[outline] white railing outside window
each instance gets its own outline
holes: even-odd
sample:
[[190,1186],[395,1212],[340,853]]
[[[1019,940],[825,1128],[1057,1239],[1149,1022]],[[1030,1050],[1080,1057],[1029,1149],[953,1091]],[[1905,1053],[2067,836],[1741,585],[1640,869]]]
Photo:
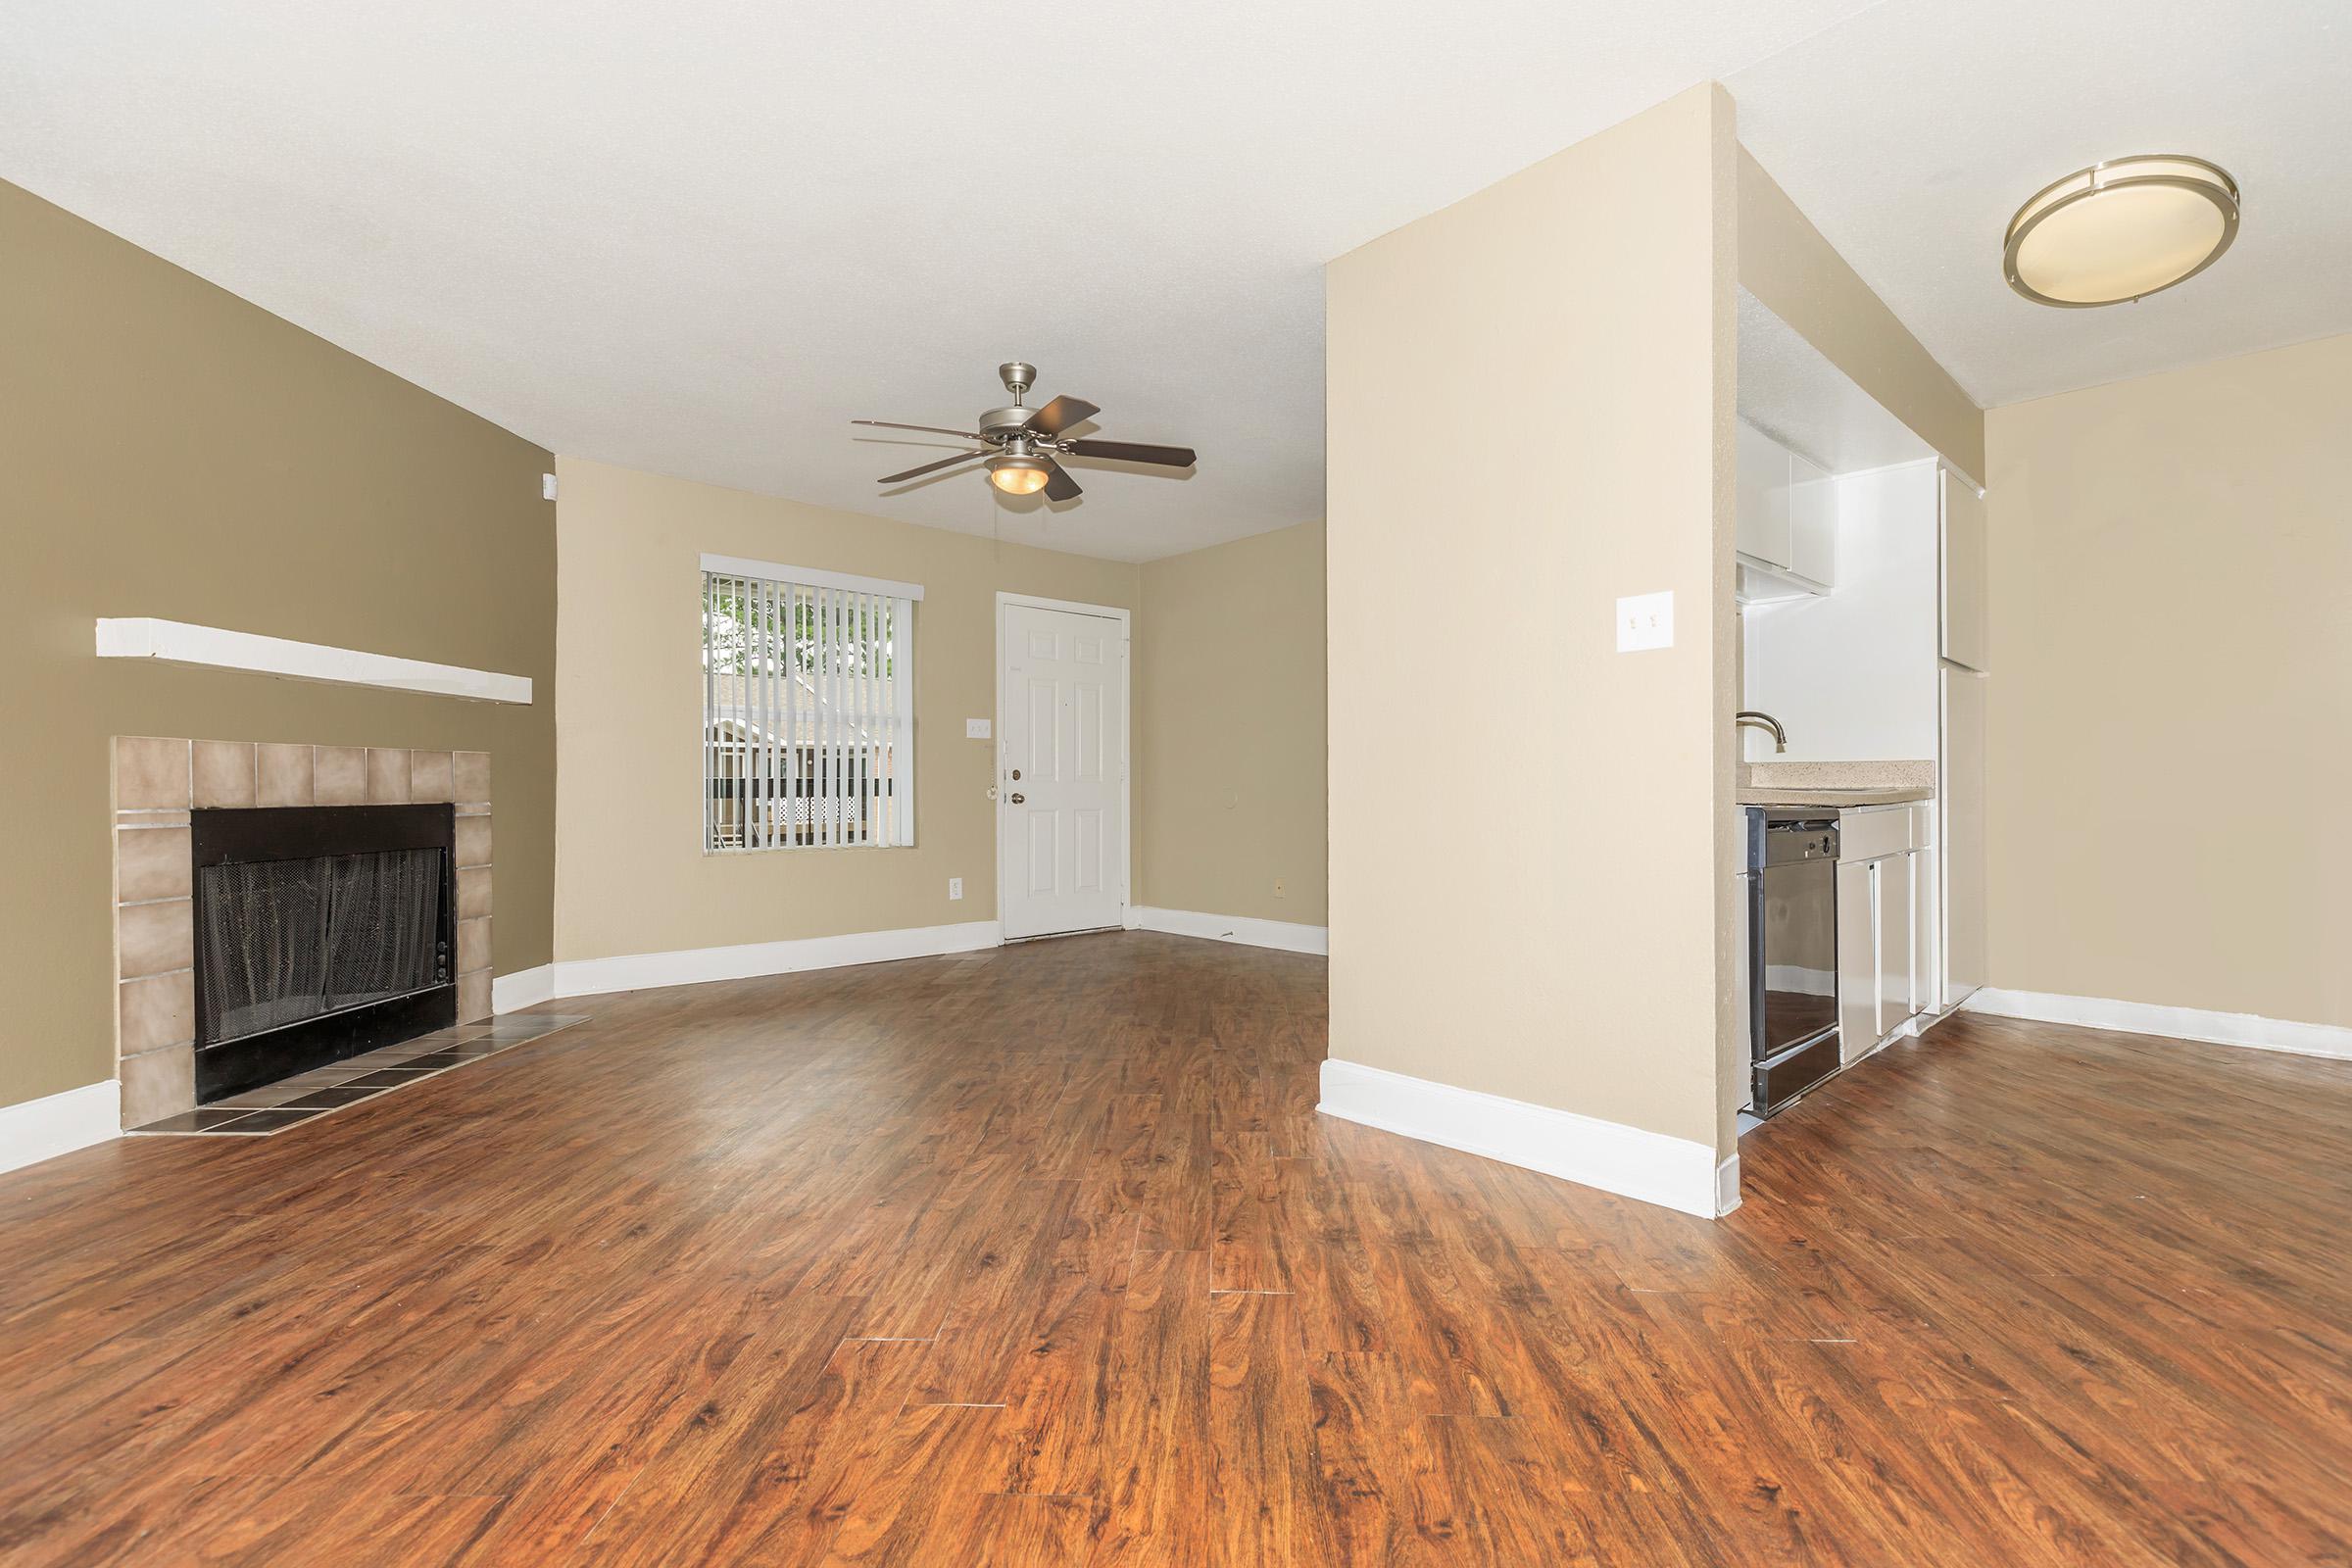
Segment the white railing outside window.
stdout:
[[910,846],[914,841],[913,756],[914,620],[920,586],[708,555],[703,558],[703,818],[705,852]]

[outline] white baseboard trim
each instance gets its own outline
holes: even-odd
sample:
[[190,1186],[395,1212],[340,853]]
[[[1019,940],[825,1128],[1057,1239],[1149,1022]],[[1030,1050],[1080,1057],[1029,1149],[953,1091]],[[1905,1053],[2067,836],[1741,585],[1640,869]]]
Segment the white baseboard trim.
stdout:
[[1341,1118],[1703,1217],[1718,1217],[1737,1201],[1738,1156],[1718,1164],[1713,1147],[1575,1113],[1334,1058],[1322,1063],[1320,1111]]
[[1974,991],[1962,1004],[1962,1010],[2014,1018],[2352,1060],[2352,1027],[2273,1019],[2259,1015],[1985,987]]
[[0,1171],[15,1169],[113,1139],[121,1134],[120,1084],[112,1079],[0,1108]]
[[558,961],[554,966],[552,997],[563,998],[748,978],[988,949],[1001,945],[1000,923],[989,920],[921,928],[908,928],[735,946]]
[[509,974],[493,976],[493,1014],[502,1014],[542,1004],[555,998],[555,966],[550,963]]
[[1327,956],[1329,951],[1327,926],[1137,906],[1128,910],[1128,928],[1227,942],[1295,953]]

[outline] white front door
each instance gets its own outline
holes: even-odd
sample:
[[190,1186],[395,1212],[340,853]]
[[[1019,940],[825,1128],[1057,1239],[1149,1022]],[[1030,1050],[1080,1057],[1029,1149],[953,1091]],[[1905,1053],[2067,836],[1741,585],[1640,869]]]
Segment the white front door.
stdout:
[[1125,916],[1127,858],[1126,623],[1113,615],[1004,603],[999,706],[1001,732],[999,776],[1004,936],[1008,939],[1121,925]]

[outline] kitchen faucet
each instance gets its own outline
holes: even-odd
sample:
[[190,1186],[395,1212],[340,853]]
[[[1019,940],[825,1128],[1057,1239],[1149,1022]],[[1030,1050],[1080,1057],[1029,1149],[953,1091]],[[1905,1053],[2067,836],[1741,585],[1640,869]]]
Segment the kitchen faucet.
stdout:
[[1774,736],[1776,753],[1785,753],[1787,749],[1787,738],[1785,728],[1779,720],[1759,710],[1740,710],[1736,714],[1735,727],[1755,727],[1768,730]]

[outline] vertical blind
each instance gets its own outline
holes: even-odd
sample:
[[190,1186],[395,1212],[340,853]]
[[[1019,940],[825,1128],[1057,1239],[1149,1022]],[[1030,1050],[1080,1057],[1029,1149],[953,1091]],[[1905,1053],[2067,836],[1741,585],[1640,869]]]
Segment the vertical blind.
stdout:
[[707,852],[912,845],[913,841],[913,628],[920,588],[706,557],[703,587],[704,830]]

